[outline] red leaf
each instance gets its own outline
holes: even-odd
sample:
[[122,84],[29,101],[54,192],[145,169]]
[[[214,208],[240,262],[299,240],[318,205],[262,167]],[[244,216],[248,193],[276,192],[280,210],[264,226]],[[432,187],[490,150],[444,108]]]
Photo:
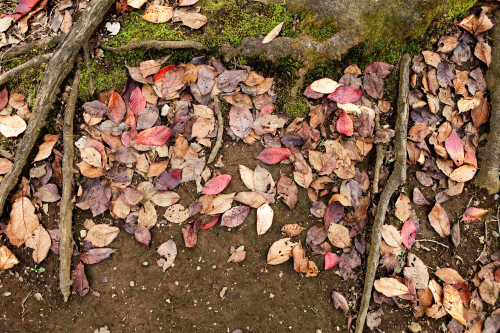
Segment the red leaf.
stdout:
[[325,226],[328,229],[331,223],[337,223],[341,220],[344,215],[344,208],[340,202],[336,201],[330,204],[327,208],[323,217]]
[[88,293],[89,289],[89,284],[85,274],[84,266],[81,262],[75,267],[75,271],[72,273],[71,278],[73,282],[72,286],[79,296],[84,296]]
[[324,269],[325,271],[335,267],[336,266],[340,263],[340,257],[330,251],[326,253],[324,257]]
[[134,234],[135,240],[139,243],[147,247],[149,247],[150,242],[151,240],[151,236],[150,232],[147,228],[140,224],[138,224]]
[[80,255],[80,260],[86,264],[93,264],[98,263],[105,259],[109,258],[112,254],[116,252],[116,250],[109,248],[94,248]]
[[401,231],[401,235],[403,243],[407,248],[408,249],[410,249],[415,242],[417,230],[411,218],[410,217],[404,224]]
[[115,91],[113,91],[109,101],[108,108],[107,112],[110,119],[117,124],[121,122],[125,115],[126,111],[126,107],[124,102],[121,96]]
[[270,164],[277,164],[291,155],[291,151],[289,149],[285,148],[268,147],[263,150],[256,158],[263,162],[263,163]]
[[165,67],[164,67],[159,70],[153,77],[154,82],[160,81],[163,80],[164,77],[166,72],[171,69],[175,68],[175,66],[174,65],[170,65]]
[[228,185],[231,180],[232,176],[227,174],[223,174],[209,180],[205,185],[202,191],[202,194],[214,195],[219,193],[223,191]]
[[481,217],[486,214],[489,210],[473,207],[468,207],[464,213],[461,221],[465,222],[466,223],[471,223],[476,221]]
[[171,131],[168,127],[161,125],[147,129],[139,133],[135,138],[136,141],[142,144],[147,145],[161,146],[167,141],[170,135]]
[[0,111],[4,109],[8,103],[8,92],[6,88],[5,88],[1,91],[0,92]]
[[263,106],[260,111],[259,116],[263,116],[267,114],[271,114],[273,111],[273,104],[268,104],[264,106]]
[[200,229],[204,230],[213,227],[217,222],[219,217],[219,213],[218,215],[206,215],[206,216],[205,220],[200,224],[202,225]]
[[19,13],[24,15],[26,13],[30,12],[40,0],[21,0],[19,4],[16,8],[15,13]]
[[342,104],[346,104],[355,102],[361,98],[362,94],[362,90],[356,87],[352,86],[344,86],[337,88],[334,92],[328,95],[328,99],[329,99]]
[[130,99],[130,104],[131,110],[134,114],[138,115],[146,106],[146,102],[139,87],[137,87],[131,92]]
[[457,166],[461,166],[463,164],[464,158],[464,149],[461,143],[461,140],[455,130],[453,130],[449,137],[445,140],[445,147],[447,151],[451,158]]
[[344,112],[338,119],[336,124],[336,128],[338,132],[344,134],[348,136],[352,136],[354,132],[352,119]]

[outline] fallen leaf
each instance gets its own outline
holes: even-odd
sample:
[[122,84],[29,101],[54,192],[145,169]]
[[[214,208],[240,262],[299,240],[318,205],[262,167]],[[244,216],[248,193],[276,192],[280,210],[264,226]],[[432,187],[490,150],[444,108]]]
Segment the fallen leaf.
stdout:
[[449,176],[450,179],[454,181],[462,183],[471,180],[474,176],[477,170],[475,167],[468,165],[463,165],[458,168],[454,170],[453,171]]
[[169,239],[168,241],[161,244],[157,251],[158,254],[166,258],[166,262],[162,265],[162,267],[164,271],[168,268],[173,266],[176,257],[178,252],[177,247],[173,239]]
[[0,132],[3,136],[8,137],[16,137],[20,134],[24,132],[27,126],[25,121],[20,117],[16,115],[10,116],[0,116]]
[[403,241],[401,236],[398,230],[392,225],[383,224],[382,229],[382,236],[385,242],[390,246],[395,247],[399,247]]
[[477,35],[483,32],[487,31],[493,27],[493,24],[484,11],[481,13],[479,19],[476,15],[472,14],[463,19],[457,26],[462,28],[472,34]]
[[137,242],[147,247],[149,247],[149,245],[151,241],[151,234],[148,228],[144,226],[141,224],[137,224],[137,226],[134,233],[134,237]]
[[477,107],[481,104],[481,99],[480,99],[476,97],[463,97],[457,102],[457,106],[460,114],[461,113],[466,112],[473,109]]
[[255,191],[259,193],[266,198],[269,203],[275,203],[276,188],[275,183],[269,171],[264,168],[257,166],[254,171],[254,185]]
[[273,165],[278,163],[287,158],[292,154],[290,150],[288,148],[284,148],[268,147],[263,150],[256,158],[263,162],[264,163]]
[[333,291],[331,296],[333,300],[334,304],[334,306],[336,309],[340,309],[339,308],[345,312],[348,312],[349,310],[349,306],[347,301],[345,297],[341,294],[335,291]]
[[294,264],[294,270],[299,273],[304,273],[307,271],[308,265],[309,260],[305,257],[305,251],[302,246],[300,242],[293,247],[292,253]]
[[344,206],[339,202],[335,201],[330,204],[329,205],[326,209],[325,213],[323,217],[325,226],[328,227],[332,224],[335,224],[339,222],[343,217],[345,212],[344,210]]
[[270,42],[278,36],[282,29],[284,22],[285,21],[283,21],[273,28],[264,38],[260,44],[266,44]]
[[324,257],[324,269],[325,271],[335,267],[336,266],[340,263],[341,259],[339,256],[329,251],[329,252],[326,253]]
[[424,57],[425,63],[436,68],[437,68],[441,61],[442,61],[441,56],[437,53],[430,51],[423,51],[422,53]]
[[72,273],[71,278],[72,282],[73,280],[72,287],[76,292],[79,296],[83,297],[84,296],[88,293],[89,289],[89,284],[85,274],[84,267],[83,263],[79,263],[75,268],[75,271]]
[[466,322],[463,316],[463,306],[462,301],[458,292],[453,286],[446,284],[444,288],[444,292],[443,307],[448,314],[449,314],[463,325],[466,325]]
[[0,270],[5,270],[11,268],[17,264],[19,263],[19,261],[13,253],[4,245],[3,244],[0,248]]
[[254,119],[249,109],[245,105],[241,104],[237,104],[232,106],[229,112],[229,124],[231,129],[236,136],[243,139],[247,137],[250,133]]
[[298,224],[285,224],[280,230],[285,233],[289,236],[291,237],[298,236],[305,228],[301,226]]
[[429,275],[427,267],[422,260],[412,253],[408,253],[407,263],[407,267],[404,268],[404,277],[412,281],[416,289],[427,289],[429,281]]
[[354,133],[353,122],[352,120],[346,112],[345,113],[344,111],[338,119],[336,124],[336,128],[339,133],[344,134],[348,136],[352,136]]
[[227,263],[232,262],[237,263],[241,262],[245,259],[246,255],[246,251],[242,250],[235,250],[237,251],[233,252],[227,261]]
[[471,115],[473,122],[475,128],[479,128],[482,125],[488,122],[490,110],[489,105],[488,99],[487,98],[483,98],[483,99],[479,105],[471,110]]
[[95,249],[91,249],[84,253],[80,255],[80,259],[83,263],[88,264],[95,264],[100,262],[105,259],[109,258],[112,254],[116,252],[116,250],[109,248],[93,248]]
[[298,199],[298,189],[294,181],[288,177],[283,174],[277,184],[277,190],[278,194],[282,197],[283,201],[290,209],[294,209],[297,203]]
[[227,211],[231,208],[231,205],[235,196],[235,193],[228,193],[230,194],[208,195],[204,195],[199,199],[202,204],[202,208],[201,212],[202,214],[213,215],[221,214]]
[[198,29],[200,28],[207,23],[207,18],[206,16],[199,13],[194,12],[190,12],[186,14],[185,14],[180,17],[182,24],[187,26],[192,29]]
[[[173,205],[168,207],[166,210],[164,215],[167,220],[168,221],[174,223],[182,223],[187,220],[190,216],[189,214],[189,210],[180,204],[175,204]],[[216,214],[218,213],[213,213]]]
[[264,234],[268,231],[272,224],[273,220],[274,212],[273,210],[268,203],[265,203],[257,209],[257,232],[258,236],[260,236]]
[[381,321],[381,317],[384,313],[381,307],[377,310],[368,312],[366,319],[366,324],[372,331],[380,325],[382,320]]
[[377,291],[388,297],[391,297],[405,295],[410,293],[407,287],[396,279],[394,278],[385,278],[385,277],[375,281],[374,286]]
[[[482,333],[497,333],[500,328],[500,309],[497,309],[485,320],[484,325],[484,329]],[[480,327],[478,333],[481,333],[481,327]],[[473,333],[471,332],[466,332],[469,333]]]
[[460,137],[458,135],[454,129],[452,132],[445,141],[445,147],[447,151],[451,158],[458,167],[459,167],[463,164],[464,158],[464,149],[462,145]]
[[46,134],[44,137],[44,143],[43,143],[39,146],[39,150],[33,162],[35,162],[43,160],[50,156],[52,154],[52,150],[57,141],[59,137],[59,135]]
[[38,189],[38,191],[33,195],[38,198],[43,202],[57,202],[61,197],[58,192],[57,186],[54,184],[46,184]]
[[162,125],[147,129],[139,133],[135,138],[136,141],[142,144],[147,145],[157,146],[161,146],[165,144],[169,137],[170,137],[171,131],[168,127]]
[[115,227],[105,224],[96,224],[89,230],[86,237],[85,236],[85,240],[91,243],[97,247],[104,247],[110,244],[117,236],[119,232],[119,228]]
[[290,259],[292,255],[292,251],[297,243],[291,242],[289,238],[284,238],[274,242],[271,246],[268,252],[267,259],[267,264],[272,265],[277,265],[285,262]]
[[143,96],[142,91],[139,87],[136,87],[132,92],[130,95],[130,108],[132,112],[136,115],[137,115],[146,108],[146,101]]
[[173,12],[172,7],[157,5],[149,5],[146,9],[144,15],[141,17],[145,20],[152,23],[164,23],[169,21],[173,16]]
[[177,193],[168,191],[160,191],[156,193],[151,197],[151,202],[158,206],[163,207],[167,207],[172,205],[176,203],[180,200],[180,196]]
[[109,100],[107,114],[110,120],[112,120],[114,123],[119,124],[123,119],[125,115],[126,111],[126,106],[122,98],[114,89]]
[[141,8],[147,1],[148,0],[127,0],[127,5],[137,9]]
[[499,292],[500,292],[500,283],[487,279],[486,279],[480,284],[479,289],[479,291],[482,299],[487,303],[494,306],[497,300]]
[[180,0],[178,6],[190,6],[197,3],[200,0]]
[[450,224],[447,213],[442,206],[438,203],[436,203],[432,210],[428,215],[429,221],[431,225],[438,234],[443,238],[445,238],[450,235],[451,231],[450,228]]
[[476,221],[484,215],[490,211],[488,210],[474,207],[470,207],[466,209],[466,210],[463,214],[461,221],[467,223],[471,223]]
[[435,275],[445,283],[453,285],[465,282],[465,281],[460,275],[457,271],[451,268],[440,268],[442,269],[438,269],[435,273]]
[[182,169],[172,169],[172,170],[161,173],[155,185],[155,189],[158,190],[171,190],[178,186],[180,183],[182,179]]
[[165,171],[169,163],[169,160],[164,160],[166,161],[155,162],[150,164],[147,172],[146,177],[156,177],[158,176]]
[[351,245],[351,241],[349,233],[349,229],[342,225],[334,223],[331,223],[328,229],[328,238],[333,245],[339,248],[345,248],[350,246]]
[[362,90],[356,87],[352,86],[344,86],[338,88],[332,93],[327,96],[328,98],[329,99],[339,103],[344,104],[353,103],[360,99],[362,95]]
[[10,243],[16,246],[22,245],[34,232],[39,226],[38,216],[35,213],[35,207],[29,199],[25,197],[17,198],[12,205],[10,213],[10,220],[5,231],[5,233],[9,239]]
[[439,47],[437,51],[439,52],[448,53],[454,50],[459,44],[458,38],[454,36],[444,36],[439,40],[438,45]]
[[384,78],[391,73],[395,66],[384,62],[375,62],[371,64],[363,71],[365,75],[369,73],[373,73],[377,75],[382,78]]
[[231,180],[231,175],[227,174],[223,174],[210,179],[205,185],[201,193],[204,194],[213,195],[218,194],[224,190],[228,185]]
[[323,78],[313,82],[310,86],[311,89],[316,92],[324,94],[329,94],[334,92],[337,88],[341,86],[340,84],[333,80],[328,78]]
[[375,73],[369,73],[364,76],[363,83],[363,88],[369,96],[375,99],[380,99],[383,97],[384,87],[384,83],[383,78],[382,78]]
[[412,219],[410,217],[404,224],[401,230],[401,235],[402,241],[406,248],[409,249],[412,247],[415,242],[417,231]]
[[404,193],[400,193],[400,195],[397,200],[395,204],[396,209],[395,212],[395,216],[401,221],[406,221],[410,218],[412,209],[409,197],[405,194]]
[[240,205],[242,206],[236,206],[230,209],[223,214],[221,220],[221,226],[232,228],[238,227],[240,225],[245,221],[250,211],[250,207],[245,205]]
[[240,192],[235,195],[234,200],[238,201],[253,208],[258,208],[268,201],[267,200],[263,195],[257,192],[249,191],[247,192]]

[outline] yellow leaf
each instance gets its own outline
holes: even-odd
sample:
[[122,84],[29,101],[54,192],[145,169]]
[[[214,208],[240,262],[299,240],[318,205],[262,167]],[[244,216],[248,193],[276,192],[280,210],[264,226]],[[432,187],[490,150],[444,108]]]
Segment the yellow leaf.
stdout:
[[443,306],[446,312],[462,324],[466,326],[466,322],[463,316],[463,306],[461,298],[459,293],[453,286],[446,284],[444,288],[444,295]]

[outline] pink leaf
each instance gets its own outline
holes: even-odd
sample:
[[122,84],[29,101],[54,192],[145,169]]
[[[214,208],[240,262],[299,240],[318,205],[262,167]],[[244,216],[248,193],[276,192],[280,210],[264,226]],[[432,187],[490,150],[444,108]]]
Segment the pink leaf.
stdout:
[[259,116],[263,116],[267,114],[271,114],[273,111],[273,104],[268,104],[264,106],[263,106],[260,111]]
[[130,103],[131,111],[136,115],[138,115],[146,106],[146,102],[139,87],[136,87],[132,92],[130,96]]
[[207,215],[207,219],[203,225],[201,227],[202,230],[208,229],[212,227],[217,223],[219,217],[219,213],[218,215]]
[[336,128],[338,132],[344,134],[348,136],[352,136],[354,134],[353,123],[352,119],[344,112],[338,119],[336,124]]
[[202,191],[202,194],[214,195],[219,193],[223,191],[228,185],[231,180],[232,176],[227,174],[223,174],[209,180],[205,185]]
[[15,12],[18,13],[23,14],[23,15],[31,11],[40,0],[21,0],[19,4],[16,8]]
[[256,158],[263,162],[263,163],[270,164],[277,164],[291,155],[291,151],[289,149],[285,148],[268,147],[263,150]]
[[455,130],[453,130],[449,137],[445,140],[445,147],[447,151],[451,158],[457,166],[461,166],[463,164],[464,158],[464,149],[461,143],[461,140]]
[[340,263],[340,257],[336,254],[335,254],[330,251],[326,253],[324,257],[324,269],[325,271],[335,267],[336,266]]
[[471,223],[476,221],[481,217],[486,214],[489,210],[473,207],[468,207],[464,213],[461,221],[465,222],[466,223]]
[[107,110],[108,116],[114,123],[119,124],[123,119],[125,115],[126,111],[126,107],[124,102],[121,96],[115,91],[113,91],[108,104],[108,108]]
[[135,138],[136,141],[142,144],[147,145],[160,146],[164,144],[168,139],[170,135],[171,131],[168,127],[161,125],[147,129],[139,133]]
[[410,249],[415,242],[417,230],[411,218],[410,217],[404,224],[401,231],[401,236],[403,243],[407,248],[408,249]]
[[355,102],[361,98],[362,94],[362,90],[356,87],[352,86],[344,86],[337,88],[334,92],[328,95],[328,99],[329,99],[342,104],[346,104]]

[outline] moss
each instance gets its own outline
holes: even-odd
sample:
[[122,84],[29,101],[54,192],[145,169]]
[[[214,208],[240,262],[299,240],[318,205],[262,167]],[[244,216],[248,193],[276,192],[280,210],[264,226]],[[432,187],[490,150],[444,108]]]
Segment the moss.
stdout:
[[302,96],[291,97],[290,95],[285,96],[287,97],[282,97],[281,100],[278,100],[278,106],[281,106],[282,110],[292,119],[296,117],[302,117],[306,116],[309,111],[309,106],[308,106],[306,98]]
[[[31,68],[20,74],[15,77],[6,84],[6,87],[9,92],[16,92],[24,95],[28,104],[31,109],[34,105],[35,100],[36,96],[36,92],[38,87],[39,81],[43,74],[45,67],[45,63],[35,68]],[[8,63],[8,67],[13,68],[25,62],[25,59],[17,59],[19,60],[14,60]]]
[[476,0],[464,0],[460,1],[452,0],[446,0],[446,6],[448,9],[448,17],[453,18],[463,16],[476,2]]

